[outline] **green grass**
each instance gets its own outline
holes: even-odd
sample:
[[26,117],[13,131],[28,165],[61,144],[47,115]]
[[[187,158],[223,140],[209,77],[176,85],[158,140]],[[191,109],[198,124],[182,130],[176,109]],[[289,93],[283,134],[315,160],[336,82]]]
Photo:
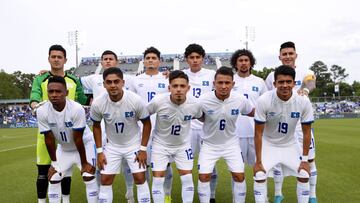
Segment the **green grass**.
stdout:
[[[317,194],[319,202],[360,202],[360,178],[359,174],[360,164],[360,119],[335,119],[333,120],[317,120],[314,126],[315,130],[317,155],[316,160],[318,171],[318,183]],[[0,129],[0,202],[36,202],[36,189],[35,185],[37,170],[35,163],[36,159],[36,129]],[[219,173],[219,179],[217,189],[216,198],[217,202],[226,203],[232,201],[230,175],[225,164],[222,159],[217,166]],[[85,202],[85,187],[81,180],[78,169],[75,169],[72,182],[71,195],[71,202]],[[296,202],[295,178],[289,177],[285,179],[283,190],[285,198],[284,203],[289,202]],[[124,196],[125,187],[122,175],[118,175],[114,185],[114,202],[125,202]],[[254,202],[252,176],[252,170],[248,167],[246,168],[247,190],[247,197],[246,202]],[[176,172],[173,184],[173,202],[181,202],[181,195],[180,180]],[[273,182],[271,178],[268,185],[269,197],[273,197]],[[197,185],[197,173],[194,175],[195,185]],[[194,202],[198,202],[197,192],[195,195]]]

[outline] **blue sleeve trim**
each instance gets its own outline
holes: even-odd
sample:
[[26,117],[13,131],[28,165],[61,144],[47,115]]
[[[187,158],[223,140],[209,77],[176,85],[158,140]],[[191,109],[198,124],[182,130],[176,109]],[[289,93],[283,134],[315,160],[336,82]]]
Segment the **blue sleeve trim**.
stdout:
[[258,124],[265,124],[265,121],[261,121],[254,119],[255,123]]
[[302,122],[300,123],[303,124],[310,124],[314,123],[313,119],[312,121]]
[[147,117],[140,119],[142,121],[150,120],[150,116],[147,116]]
[[100,121],[96,120],[91,117],[89,118],[94,122],[101,122],[101,119]]
[[85,130],[85,127],[81,128],[73,128],[73,131],[80,131],[81,132]]
[[52,130],[46,130],[48,131],[44,131],[40,132],[40,134],[44,134],[44,135]]

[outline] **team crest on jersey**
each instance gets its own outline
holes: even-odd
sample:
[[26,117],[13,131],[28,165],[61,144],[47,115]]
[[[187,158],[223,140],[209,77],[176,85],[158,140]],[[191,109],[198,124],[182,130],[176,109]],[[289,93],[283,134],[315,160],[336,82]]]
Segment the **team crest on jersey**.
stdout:
[[103,117],[106,119],[110,118],[110,113],[105,113],[104,112]]
[[239,109],[231,109],[231,115],[239,115]]
[[210,115],[213,114],[214,114],[215,111],[213,110],[208,110],[206,113]]
[[297,81],[295,81],[295,85],[298,86],[299,86],[303,83],[299,80]]
[[65,121],[65,126],[69,128],[73,127],[73,123],[70,121],[66,122]]
[[55,123],[49,123],[49,127],[56,127],[58,125]]
[[158,83],[158,88],[165,88],[165,84],[163,83]]
[[190,115],[185,115],[184,117],[184,121],[187,121],[192,119],[192,116]]
[[258,92],[259,90],[259,88],[255,86],[253,86],[252,89],[252,91]]
[[299,118],[300,116],[300,112],[291,112],[291,118]]
[[209,81],[202,81],[202,86],[209,86],[210,82],[209,84]]
[[126,118],[130,118],[134,117],[135,113],[132,111],[128,112],[125,112],[125,116]]

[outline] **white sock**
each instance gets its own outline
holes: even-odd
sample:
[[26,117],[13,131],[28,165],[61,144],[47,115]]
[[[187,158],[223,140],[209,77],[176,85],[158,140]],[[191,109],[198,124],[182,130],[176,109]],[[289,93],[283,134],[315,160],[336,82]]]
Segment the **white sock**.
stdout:
[[284,178],[283,175],[282,168],[280,167],[275,167],[273,171],[274,178],[274,182],[275,196],[282,196],[282,187]]
[[211,175],[210,186],[211,194],[210,192],[211,196],[210,197],[211,199],[215,199],[216,190],[217,180],[217,174],[216,167],[214,167],[213,172]]
[[142,184],[136,185],[137,187],[137,194],[138,202],[141,203],[151,202],[150,192],[148,182],[146,181]]
[[96,179],[95,179],[88,181],[84,181],[85,185],[86,185],[86,189],[87,201],[89,203],[97,203],[98,201],[99,191],[99,187],[98,187]]
[[245,202],[246,194],[246,184],[245,179],[243,182],[239,182],[233,181],[233,195],[234,203],[243,203]]
[[198,181],[198,192],[200,203],[209,203],[210,199],[210,182],[201,182],[199,179]]
[[62,193],[62,203],[70,203],[70,195],[63,195]]
[[154,203],[158,203],[159,202],[163,203],[164,201],[164,184],[165,178],[163,177],[153,177],[152,186],[152,195]]
[[179,178],[181,178],[182,186],[182,202],[185,203],[191,203],[193,202],[194,192],[194,185],[192,177],[192,174],[185,174],[187,175],[183,175]]
[[111,203],[113,199],[113,194],[112,185],[102,185],[100,186],[99,197],[99,203]]
[[38,198],[38,203],[46,203],[46,198],[41,198],[43,199]]
[[308,203],[309,199],[309,191],[310,187],[309,182],[305,183],[300,183],[302,182],[297,181],[297,191],[298,203]]
[[165,180],[164,185],[164,191],[166,196],[171,196],[172,184],[173,177],[173,173],[172,168],[170,163],[167,167],[166,172]]
[[134,184],[133,173],[132,175],[131,170],[127,162],[124,162],[123,166],[123,170],[125,179],[126,187],[127,188],[126,195],[125,194],[126,199],[132,199],[133,197],[133,188]]
[[53,184],[49,183],[48,194],[49,202],[52,203],[60,203],[61,201],[61,182],[59,183]]
[[266,202],[267,194],[267,181],[263,182],[264,183],[259,183],[255,181],[254,182],[254,190],[255,202],[258,203],[264,203]]
[[316,192],[317,176],[317,170],[316,166],[315,161],[311,161],[313,162],[310,162],[310,171],[311,175],[309,180],[310,186],[310,198],[316,198]]

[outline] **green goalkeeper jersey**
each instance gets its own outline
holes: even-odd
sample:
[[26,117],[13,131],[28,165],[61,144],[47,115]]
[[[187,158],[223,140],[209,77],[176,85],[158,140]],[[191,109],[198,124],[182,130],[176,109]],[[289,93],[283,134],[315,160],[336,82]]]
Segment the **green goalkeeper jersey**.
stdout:
[[[36,102],[41,102],[47,100],[48,100],[47,87],[49,77],[54,76],[49,72],[46,73],[41,75],[36,76],[33,82],[30,97],[30,104],[35,101]],[[76,76],[67,73],[66,72],[64,77],[66,82],[66,83],[68,91],[68,95],[67,98],[76,101],[81,104],[85,106],[88,102],[88,98],[85,95],[81,84],[79,80]]]

